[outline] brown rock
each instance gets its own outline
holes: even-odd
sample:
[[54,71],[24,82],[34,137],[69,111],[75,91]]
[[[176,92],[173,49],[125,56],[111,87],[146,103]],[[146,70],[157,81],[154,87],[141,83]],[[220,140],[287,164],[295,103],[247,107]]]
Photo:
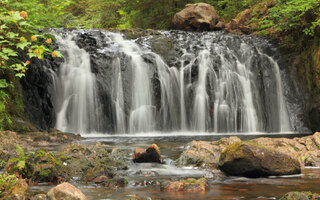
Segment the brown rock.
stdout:
[[65,199],[72,200],[87,200],[86,196],[77,188],[69,183],[65,182],[65,183],[60,184],[50,190],[47,194],[48,200],[67,200]]
[[244,142],[238,142],[228,146],[223,152],[221,152],[219,163],[219,168],[224,172],[229,175],[235,176],[256,177],[272,176],[297,174],[301,173],[300,165],[297,159],[293,158],[288,155],[270,148],[263,146],[252,141],[246,141]]
[[248,26],[240,25],[239,28],[240,31],[245,34],[249,34],[251,31],[250,27]]
[[192,192],[199,192],[206,191],[208,187],[208,183],[206,179],[204,178],[198,179],[191,178],[181,181],[168,181],[161,184],[160,187],[162,191],[177,192],[177,191]]
[[210,142],[204,141],[193,141],[186,145],[190,148],[183,152],[178,160],[179,165],[184,165],[182,166],[189,165],[199,167],[208,168],[213,169],[211,168],[216,168],[217,163],[219,162],[220,152],[229,145],[234,143],[237,142],[241,141],[241,139],[235,136],[234,136],[227,138],[223,138],[217,141]]
[[318,132],[317,132],[311,136],[309,136],[298,138],[289,139],[287,138],[264,138],[266,137],[254,139],[252,141],[256,143],[261,144],[269,148],[272,148],[276,150],[286,154],[292,157],[293,158],[297,158],[302,166],[320,166],[320,144],[319,146],[320,138],[320,133]]
[[220,21],[216,24],[215,29],[216,30],[223,30],[225,27],[225,23],[221,21]]
[[103,183],[107,181],[108,181],[108,177],[104,176],[101,176],[97,177],[93,180],[95,184],[98,184]]
[[215,28],[219,18],[217,13],[214,7],[209,4],[203,3],[198,3],[194,4],[187,4],[185,8],[181,11],[175,14],[172,22],[173,28],[178,29],[192,31],[213,30]]
[[135,149],[133,153],[133,161],[137,163],[154,162],[158,163],[162,163],[161,156],[161,154],[159,148],[156,144],[152,144],[146,149],[145,150],[140,148]]

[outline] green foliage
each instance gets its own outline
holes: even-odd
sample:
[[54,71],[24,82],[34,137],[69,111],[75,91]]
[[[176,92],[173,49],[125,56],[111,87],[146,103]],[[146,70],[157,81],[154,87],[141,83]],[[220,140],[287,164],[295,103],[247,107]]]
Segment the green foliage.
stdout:
[[53,27],[61,27],[73,19],[73,16],[68,12],[68,8],[73,1],[69,0],[0,0],[0,7],[2,7],[2,11],[20,10],[24,10],[28,12],[28,17],[31,25],[36,28]]
[[1,174],[0,175],[0,198],[3,198],[6,194],[10,194],[12,190],[14,185],[17,183],[17,179],[15,175]]
[[63,165],[61,160],[52,153],[44,150],[39,150],[35,152],[29,152],[25,153],[23,149],[18,145],[16,146],[17,156],[10,159],[7,163],[5,172],[10,174],[14,174],[19,177],[34,180],[36,181],[53,182],[57,181],[59,177],[63,178],[67,177],[69,170],[67,166]]
[[270,10],[270,14],[268,19],[274,24],[276,30],[282,32],[303,31],[304,34],[308,35],[313,36],[318,29],[319,31],[320,23],[320,0],[278,0],[277,5]]
[[7,171],[9,174],[13,174],[17,173],[22,176],[25,176],[27,174],[28,170],[26,163],[26,156],[24,150],[18,145],[16,145],[17,157],[9,159],[8,163],[9,165]]
[[19,12],[9,11],[9,12],[0,12],[0,84],[0,130],[4,130],[5,124],[11,124],[12,122],[6,110],[6,106],[11,99],[8,93],[9,88],[14,86],[15,77],[20,78],[24,76],[30,62],[29,60],[34,57],[41,59],[45,57],[52,57],[63,56],[58,52],[52,51],[50,45],[53,39],[46,39],[46,37],[38,34],[27,21],[28,13],[24,11]]

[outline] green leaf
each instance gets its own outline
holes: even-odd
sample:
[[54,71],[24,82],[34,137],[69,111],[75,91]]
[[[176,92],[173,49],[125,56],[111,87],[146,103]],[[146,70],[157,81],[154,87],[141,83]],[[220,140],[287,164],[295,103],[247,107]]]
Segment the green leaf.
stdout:
[[16,45],[17,48],[19,48],[23,50],[24,48],[30,44],[32,43],[26,41],[22,43],[21,42]]

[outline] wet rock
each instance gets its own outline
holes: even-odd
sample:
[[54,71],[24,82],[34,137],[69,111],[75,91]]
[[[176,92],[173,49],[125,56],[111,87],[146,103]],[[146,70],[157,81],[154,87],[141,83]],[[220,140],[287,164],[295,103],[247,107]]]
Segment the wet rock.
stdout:
[[77,188],[69,183],[65,182],[65,183],[60,184],[50,190],[47,194],[48,200],[67,200],[65,199],[72,200],[87,200],[86,196]]
[[34,196],[31,200],[47,200],[47,195],[45,194],[38,194]]
[[125,178],[121,177],[116,177],[114,178],[109,180],[104,183],[105,187],[110,188],[121,188],[128,184],[128,182]]
[[173,23],[173,28],[178,29],[192,31],[214,30],[215,27],[219,20],[218,14],[216,12],[215,8],[209,4],[203,3],[197,3],[195,4],[187,4],[185,8],[181,11],[175,14],[173,18],[172,25]]
[[257,143],[245,141],[246,142],[238,142],[231,145],[221,152],[219,163],[219,168],[224,172],[229,175],[237,176],[254,177],[261,177],[279,175],[284,175],[299,174],[301,170],[298,160],[293,158],[288,155],[276,150],[270,149]]
[[137,163],[144,163],[149,162],[162,163],[161,156],[161,154],[159,148],[156,144],[152,144],[146,149],[141,149],[139,148],[134,150],[133,155],[133,161]]
[[108,177],[104,176],[100,176],[98,177],[97,177],[93,180],[95,184],[98,184],[106,182],[108,179]]
[[206,179],[204,178],[198,179],[190,178],[185,180],[179,181],[169,181],[162,183],[161,183],[160,187],[162,191],[173,192],[183,191],[186,192],[199,192],[206,191],[208,188],[208,183]]
[[178,164],[181,166],[192,166],[213,169],[211,168],[216,168],[218,161],[219,163],[220,152],[229,145],[234,143],[237,142],[241,141],[241,139],[235,136],[234,136],[227,138],[223,138],[217,141],[210,142],[204,141],[193,141],[186,145],[190,148],[183,152],[178,160]]
[[320,195],[316,193],[309,192],[303,191],[304,192],[293,191],[295,192],[290,192],[286,194],[278,200],[316,200],[320,199]]

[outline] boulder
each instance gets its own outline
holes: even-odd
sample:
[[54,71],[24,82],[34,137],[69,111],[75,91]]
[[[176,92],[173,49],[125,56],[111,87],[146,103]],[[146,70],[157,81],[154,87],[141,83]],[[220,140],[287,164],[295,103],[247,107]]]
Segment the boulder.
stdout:
[[204,141],[193,141],[187,144],[188,148],[187,150],[183,152],[178,160],[178,164],[181,166],[190,166],[206,168],[216,168],[218,161],[219,163],[220,152],[229,145],[234,143],[237,142],[241,141],[241,139],[235,136],[234,136],[227,138],[223,138],[217,141],[210,142]]
[[209,4],[203,3],[197,3],[195,4],[187,4],[185,8],[181,11],[175,14],[173,18],[172,23],[173,28],[178,29],[190,31],[214,30],[219,20],[218,14],[217,13],[214,7]]
[[301,192],[295,191],[293,192],[289,192],[279,199],[280,200],[313,200],[320,199],[320,195],[316,193],[308,192],[305,191]]
[[77,188],[69,183],[65,182],[65,183],[60,184],[50,190],[47,194],[48,200],[67,200],[65,199],[72,200],[87,200],[86,196]]
[[152,144],[146,149],[145,150],[140,148],[135,149],[133,153],[133,162],[138,163],[144,163],[149,162],[162,163],[161,156],[161,154],[159,148],[156,144]]
[[267,137],[258,138],[251,140],[255,143],[261,144],[269,148],[272,148],[276,150],[286,154],[293,158],[297,158],[301,165],[302,166],[315,166],[320,167],[320,132],[317,132],[310,136],[301,137],[297,137],[292,139],[284,138],[265,138]]
[[206,191],[208,188],[208,183],[206,179],[205,178],[197,179],[192,178],[188,178],[188,179],[180,181],[168,181],[161,183],[160,187],[162,191],[177,192],[177,191],[192,192],[197,192]]
[[228,175],[237,176],[254,177],[252,178],[269,176],[286,175],[297,174],[301,173],[300,165],[297,159],[293,158],[288,155],[272,149],[266,147],[251,141],[247,141],[243,142],[238,142],[233,144],[229,146],[221,152],[219,163],[219,168]]

